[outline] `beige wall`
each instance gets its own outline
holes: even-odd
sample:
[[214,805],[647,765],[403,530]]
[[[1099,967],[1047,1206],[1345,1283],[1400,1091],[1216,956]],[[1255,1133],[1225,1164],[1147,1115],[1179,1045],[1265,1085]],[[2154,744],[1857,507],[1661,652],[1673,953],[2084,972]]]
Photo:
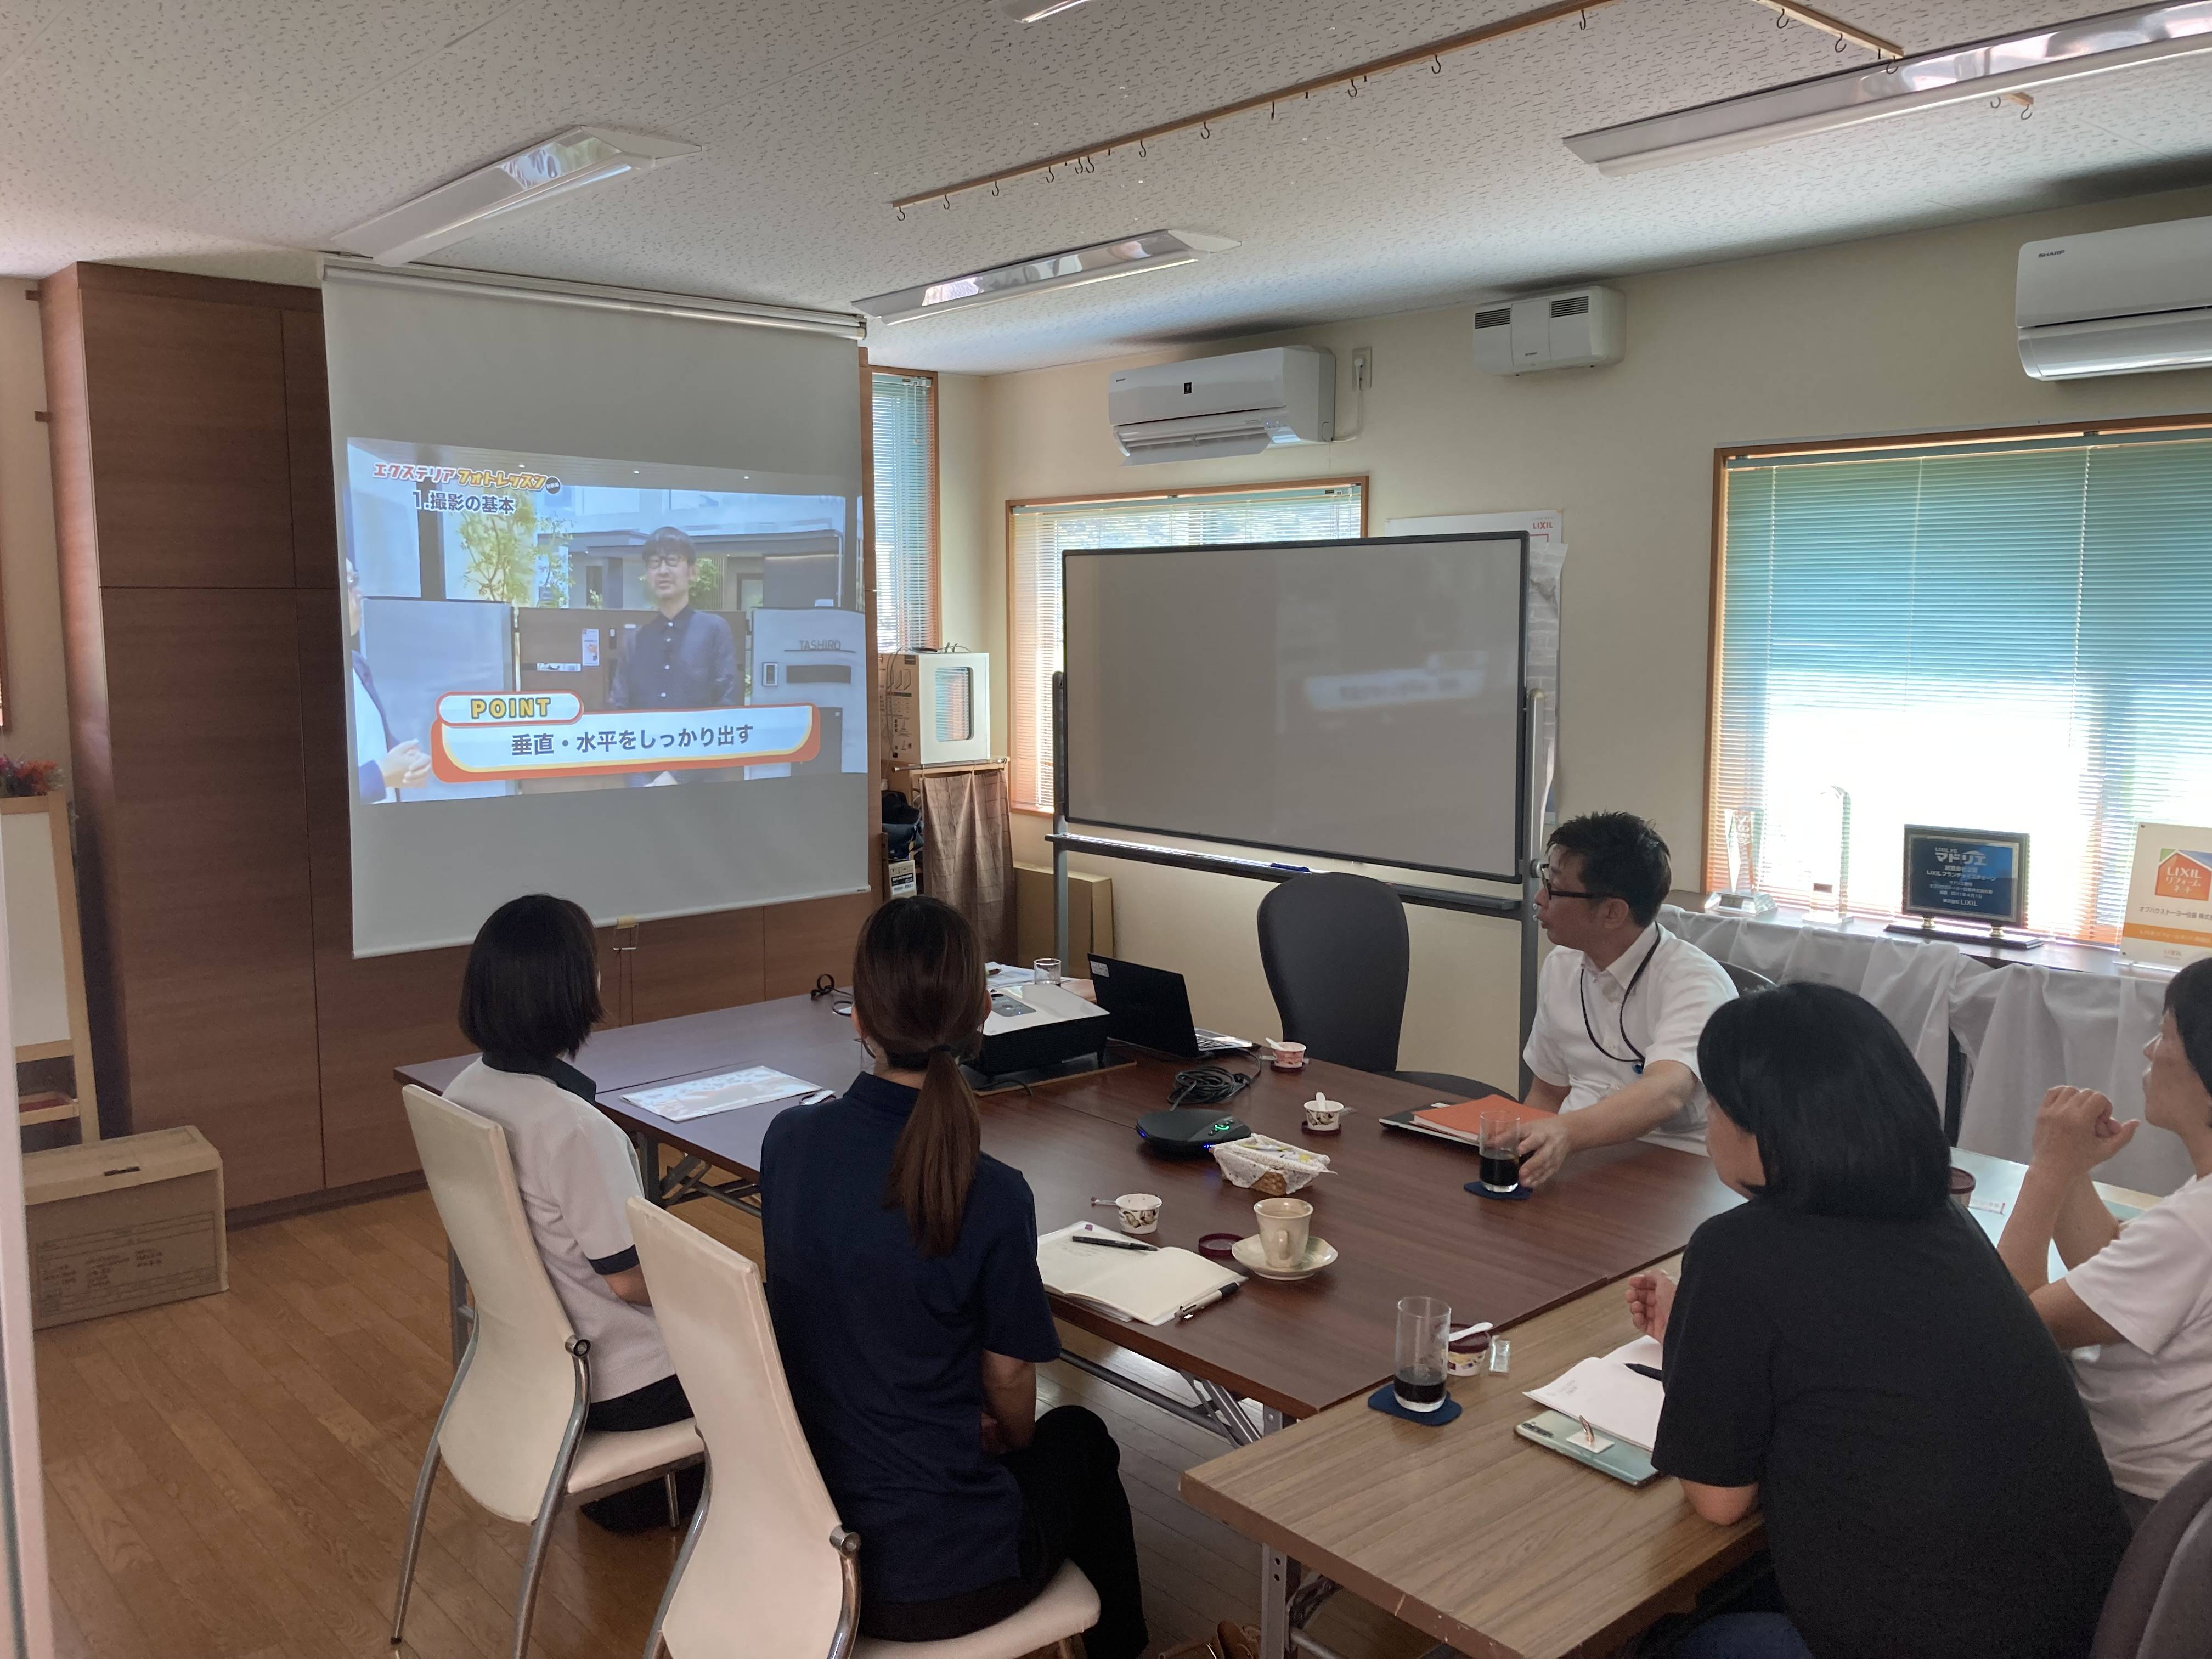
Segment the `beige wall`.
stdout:
[[47,427],[33,416],[46,407],[39,307],[21,297],[35,285],[21,278],[0,280],[0,613],[4,613],[7,668],[5,725],[0,731],[0,750],[16,757],[70,762],[68,718],[62,653]]
[[[1563,600],[1560,799],[1565,811],[1620,806],[1652,816],[1675,850],[1678,874],[1693,884],[1700,869],[1712,451],[1734,443],[2064,422],[2100,416],[2212,411],[2212,372],[2123,377],[2060,386],[2030,381],[2019,367],[2012,325],[2014,259],[2021,242],[2069,232],[2212,213],[2212,191],[2195,191],[1626,279],[1629,356],[1619,367],[1500,380],[1470,368],[1471,307],[1378,318],[1265,337],[1330,348],[1338,355],[1341,441],[1243,459],[1123,467],[1104,420],[1110,368],[1237,349],[1260,341],[1219,341],[1164,354],[988,378],[977,398],[982,431],[975,472],[946,473],[944,493],[977,492],[974,568],[957,570],[960,550],[946,539],[947,589],[987,593],[988,643],[1006,649],[1003,506],[1006,499],[1349,473],[1370,474],[1372,530],[1393,517],[1539,508],[1560,510],[1570,549]],[[1117,933],[1126,954],[1189,973],[1200,1021],[1247,1034],[1276,1030],[1253,940],[1259,883],[1114,864]],[[1512,1080],[1516,932],[1498,921],[1415,910],[1414,985],[1401,1065]],[[1350,391],[1349,356],[1371,348],[1375,382],[1362,410]],[[1017,825],[1024,861],[1044,856],[1036,820]],[[1005,673],[997,673],[997,742],[1006,742]]]

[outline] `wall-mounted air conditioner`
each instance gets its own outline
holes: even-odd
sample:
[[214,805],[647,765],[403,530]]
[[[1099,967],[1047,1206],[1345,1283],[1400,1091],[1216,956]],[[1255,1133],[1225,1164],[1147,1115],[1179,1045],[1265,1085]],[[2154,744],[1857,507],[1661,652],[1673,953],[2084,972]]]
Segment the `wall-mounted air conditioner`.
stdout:
[[2022,368],[2033,379],[2057,380],[2212,367],[2212,217],[2199,217],[2032,242],[2020,250],[2016,283],[2016,325]]
[[1620,362],[1625,356],[1625,298],[1616,289],[1593,286],[1479,306],[1474,314],[1474,363],[1478,372],[1510,375],[1554,368],[1604,366]]
[[1109,383],[1109,416],[1127,464],[1257,453],[1278,445],[1334,441],[1334,386],[1333,355],[1325,349],[1290,345],[1114,372]]

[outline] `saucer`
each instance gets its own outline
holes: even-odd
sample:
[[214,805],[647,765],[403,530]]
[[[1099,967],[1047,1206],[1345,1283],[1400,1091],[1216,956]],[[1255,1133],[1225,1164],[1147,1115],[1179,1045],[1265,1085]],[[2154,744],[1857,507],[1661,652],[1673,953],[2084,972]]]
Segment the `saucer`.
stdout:
[[1310,1235],[1304,1261],[1299,1266],[1286,1270],[1268,1266],[1260,1238],[1256,1235],[1239,1239],[1231,1251],[1238,1265],[1258,1276],[1274,1280],[1293,1281],[1306,1278],[1332,1264],[1339,1257],[1336,1249],[1320,1237]]

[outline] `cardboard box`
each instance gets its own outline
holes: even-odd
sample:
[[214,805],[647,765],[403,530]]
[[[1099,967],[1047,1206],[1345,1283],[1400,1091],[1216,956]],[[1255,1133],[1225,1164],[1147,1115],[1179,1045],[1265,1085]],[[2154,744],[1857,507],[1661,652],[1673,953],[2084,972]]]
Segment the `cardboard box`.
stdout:
[[[1088,978],[1087,957],[1093,953],[1109,957],[1115,954],[1111,877],[1069,872],[1070,944],[1064,972],[1073,978]],[[1017,936],[1016,966],[1024,967],[1054,952],[1054,935],[1053,881],[1050,868],[1016,865]]]
[[183,1127],[27,1154],[22,1158],[34,1330],[222,1291],[228,1288],[223,1185],[220,1156],[195,1128]]

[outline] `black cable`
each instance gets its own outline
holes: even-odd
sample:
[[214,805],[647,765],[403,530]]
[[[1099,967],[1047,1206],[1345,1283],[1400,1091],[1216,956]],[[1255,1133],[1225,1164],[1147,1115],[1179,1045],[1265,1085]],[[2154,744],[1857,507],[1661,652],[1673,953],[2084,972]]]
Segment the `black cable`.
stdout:
[[1252,1076],[1240,1073],[1232,1073],[1221,1066],[1205,1066],[1177,1072],[1169,1101],[1170,1109],[1188,1105],[1200,1106],[1221,1104],[1231,1099],[1250,1085]]

